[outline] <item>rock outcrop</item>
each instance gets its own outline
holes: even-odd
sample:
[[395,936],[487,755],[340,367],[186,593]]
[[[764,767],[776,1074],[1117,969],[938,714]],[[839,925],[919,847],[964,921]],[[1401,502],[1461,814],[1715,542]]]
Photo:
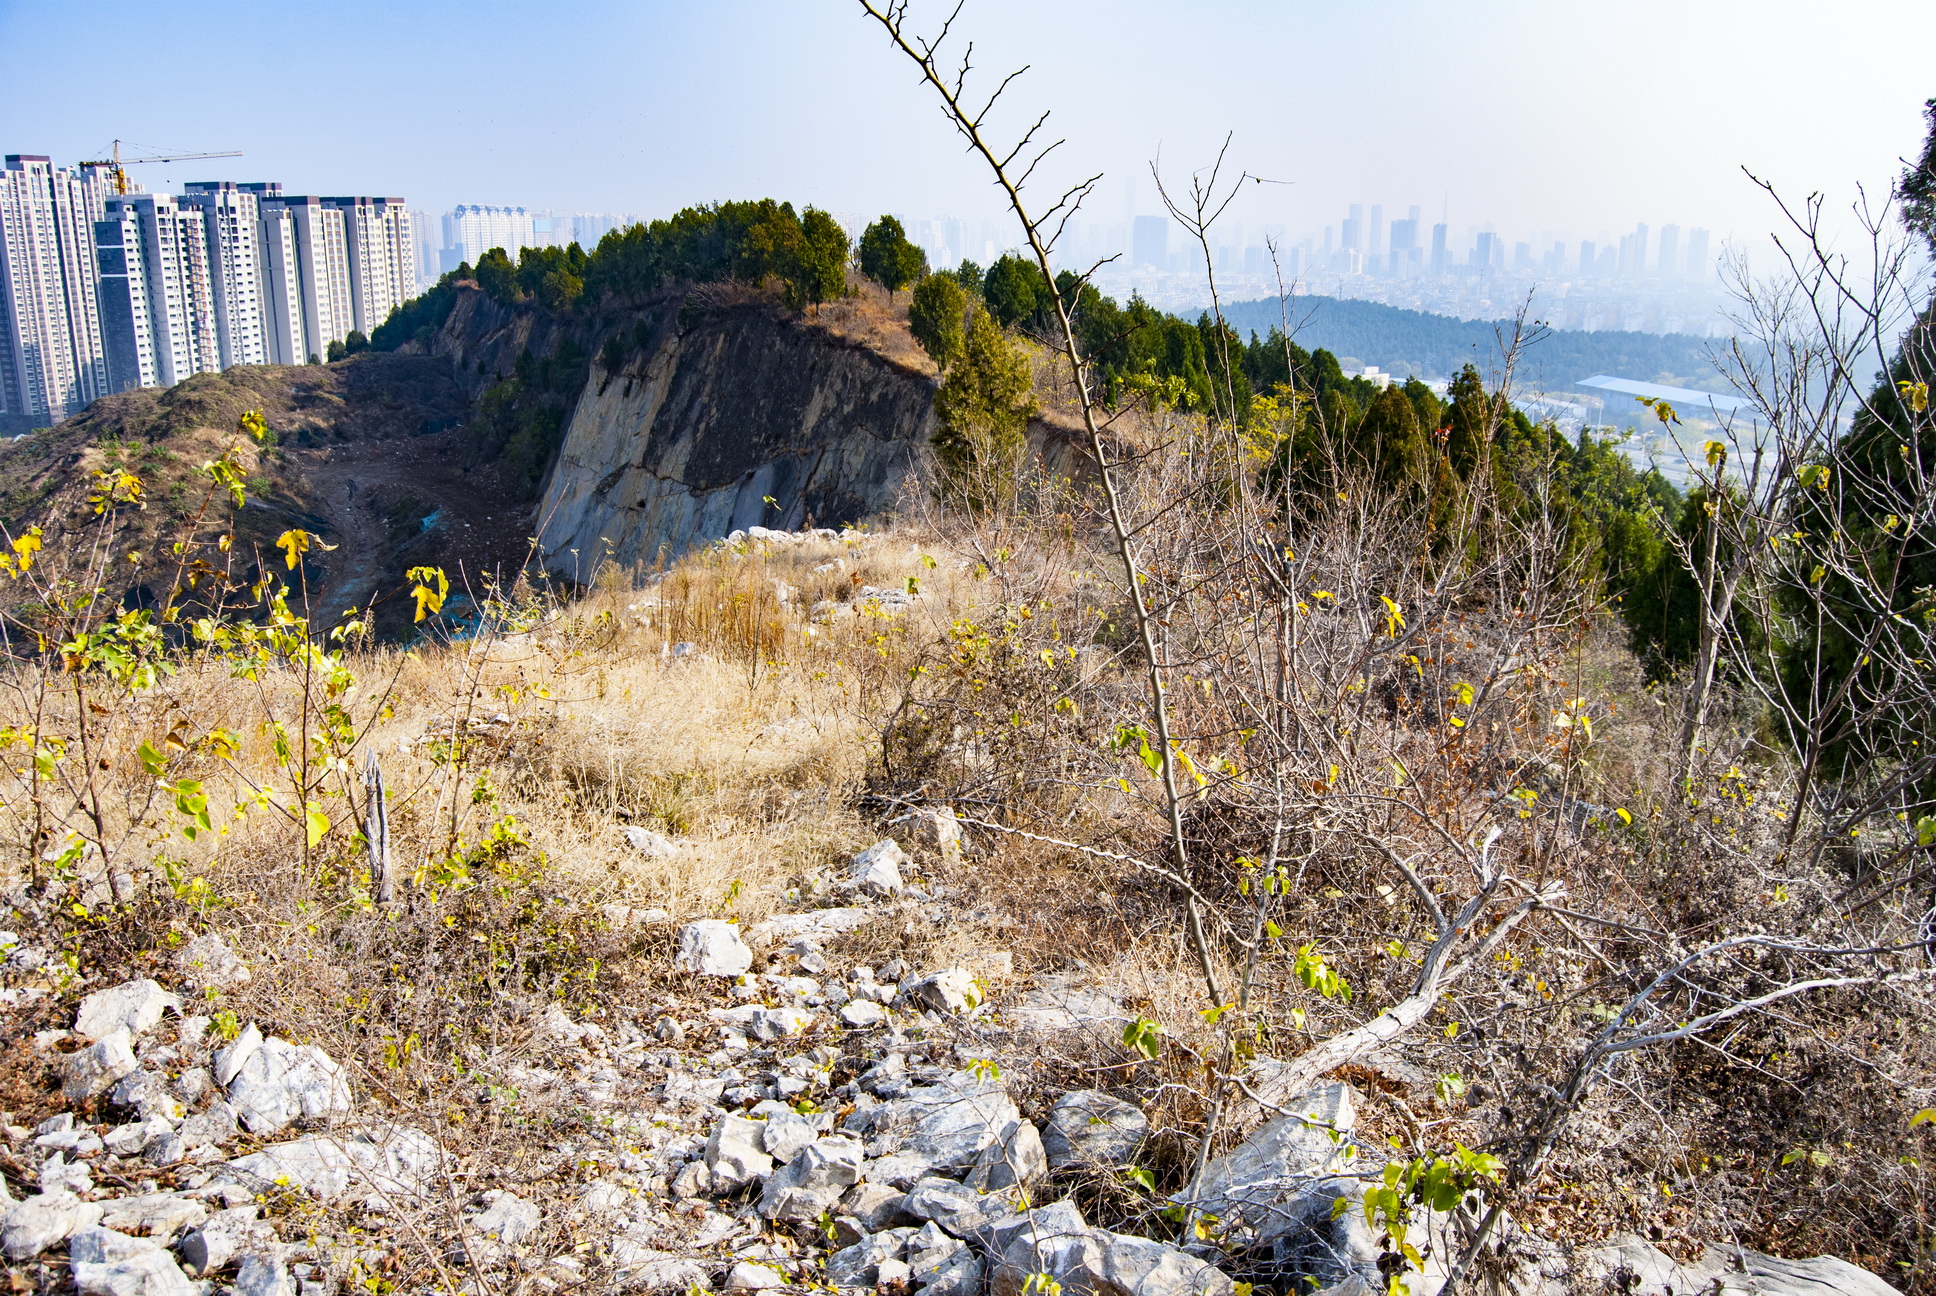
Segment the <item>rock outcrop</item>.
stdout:
[[926,448],[932,429],[932,380],[760,302],[694,313],[674,298],[643,317],[638,332],[649,336],[610,371],[596,360],[571,418],[538,511],[546,565],[561,575],[586,580],[605,556],[629,565],[756,525],[779,528],[850,523],[887,508]]

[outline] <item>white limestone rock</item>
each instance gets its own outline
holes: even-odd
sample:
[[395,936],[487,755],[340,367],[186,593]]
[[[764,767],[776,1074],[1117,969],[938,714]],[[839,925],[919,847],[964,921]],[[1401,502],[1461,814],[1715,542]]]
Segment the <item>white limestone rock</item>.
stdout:
[[1345,1141],[1332,1135],[1348,1133],[1355,1124],[1358,1104],[1356,1092],[1344,1083],[1330,1083],[1300,1094],[1283,1105],[1288,1114],[1266,1123],[1229,1154],[1206,1164],[1196,1195],[1197,1207],[1227,1223],[1259,1227],[1284,1204],[1342,1168]]
[[153,1030],[160,1022],[165,1011],[172,1008],[179,1014],[181,1005],[178,997],[168,993],[157,983],[149,979],[137,979],[83,998],[73,1029],[77,1036],[90,1041],[98,1041],[118,1031],[135,1037]]
[[236,1296],[297,1296],[298,1286],[274,1251],[260,1250],[244,1255],[237,1267],[235,1286]]
[[10,1208],[0,1226],[0,1254],[14,1261],[30,1259],[65,1241],[78,1230],[97,1224],[101,1217],[102,1207],[99,1203],[83,1202],[71,1193],[55,1192],[29,1197]]
[[1040,1133],[1032,1123],[1023,1118],[1006,1127],[998,1140],[982,1150],[975,1167],[965,1182],[981,1191],[993,1193],[1018,1185],[1028,1186],[1048,1175],[1049,1167]]
[[865,894],[880,897],[886,897],[898,894],[905,888],[902,871],[910,862],[902,848],[892,839],[883,839],[853,857],[850,879]]
[[345,1070],[315,1045],[297,1045],[274,1036],[263,1039],[243,1060],[226,1083],[228,1098],[243,1124],[252,1134],[276,1133],[297,1119],[317,1119],[351,1112],[353,1099]]
[[714,1127],[706,1146],[705,1163],[712,1176],[715,1191],[725,1192],[766,1177],[773,1172],[773,1161],[763,1148],[764,1123],[728,1114]]
[[904,985],[903,992],[908,998],[940,1012],[955,1014],[971,1012],[980,1007],[984,999],[982,988],[968,969],[955,967],[942,970]]
[[724,920],[706,919],[687,924],[679,933],[675,966],[680,970],[705,976],[738,977],[751,970],[753,954],[742,938],[738,926]]
[[196,1289],[169,1254],[158,1249],[139,1253],[122,1260],[108,1263],[75,1262],[71,1267],[71,1275],[80,1296],[196,1296]]
[[68,1241],[69,1262],[104,1264],[117,1262],[145,1252],[159,1249],[161,1244],[153,1238],[136,1237],[96,1225],[77,1230]]
[[204,1276],[223,1268],[236,1256],[251,1251],[266,1251],[273,1247],[275,1236],[272,1226],[258,1218],[258,1206],[242,1205],[216,1212],[199,1227],[188,1230],[176,1244],[176,1251],[186,1269],[193,1274]]
[[206,1205],[197,1199],[174,1193],[135,1194],[105,1202],[100,1224],[106,1228],[170,1240],[184,1229],[201,1225],[209,1217]]
[[63,1063],[63,1095],[75,1103],[84,1103],[109,1090],[116,1082],[138,1069],[129,1032],[123,1028],[116,1028],[86,1047],[68,1056]]
[[764,1291],[787,1286],[787,1278],[779,1271],[769,1266],[748,1261],[739,1261],[731,1268],[726,1285],[728,1291]]
[[1148,1119],[1140,1109],[1095,1089],[1067,1092],[1054,1106],[1042,1136],[1048,1164],[1053,1170],[1072,1165],[1112,1168],[1131,1163],[1148,1130]]
[[327,1200],[343,1196],[354,1189],[375,1196],[413,1198],[426,1191],[430,1177],[441,1163],[441,1151],[429,1134],[400,1126],[366,1130],[342,1136],[316,1136],[277,1144],[228,1162],[229,1167],[272,1184],[280,1179]]
[[813,1221],[832,1209],[861,1177],[865,1149],[859,1141],[838,1135],[821,1138],[799,1152],[792,1161],[768,1177],[759,1202],[760,1213],[768,1219],[780,1221]]
[[768,1007],[758,1004],[748,1004],[729,1009],[713,1009],[709,1015],[714,1019],[728,1023],[752,1039],[771,1041],[799,1034],[810,1027],[816,1018],[812,1012],[796,1007]]

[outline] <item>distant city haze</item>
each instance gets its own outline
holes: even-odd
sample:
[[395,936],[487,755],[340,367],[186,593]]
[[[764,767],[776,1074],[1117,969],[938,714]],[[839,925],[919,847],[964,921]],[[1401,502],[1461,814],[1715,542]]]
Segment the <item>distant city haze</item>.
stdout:
[[[1320,235],[1357,204],[1382,204],[1388,222],[1419,205],[1425,225],[1496,230],[1509,264],[1519,241],[1616,242],[1640,224],[1710,230],[1713,244],[1762,242],[1778,215],[1741,172],[1745,165],[1797,198],[1817,188],[1844,206],[1860,184],[1879,197],[1920,140],[1919,104],[1935,93],[1936,5],[1921,2],[1544,4],[1538,3],[1055,3],[971,0],[959,24],[989,75],[1028,63],[1008,118],[1051,107],[1067,160],[1053,178],[1104,171],[1089,219],[1111,225],[1159,212],[1149,159],[1179,183],[1234,130],[1229,166],[1283,183],[1250,187],[1229,219]],[[326,9],[263,3],[0,0],[0,47],[12,52],[0,94],[6,148],[48,154],[60,166],[98,156],[118,137],[139,152],[241,150],[245,158],[140,169],[148,189],[177,193],[188,179],[277,180],[293,193],[402,193],[413,208],[439,214],[462,204],[662,215],[697,201],[770,195],[844,212],[1007,222],[993,191],[877,28],[840,0],[715,3],[408,3],[345,0]],[[938,21],[945,5],[915,4]]]

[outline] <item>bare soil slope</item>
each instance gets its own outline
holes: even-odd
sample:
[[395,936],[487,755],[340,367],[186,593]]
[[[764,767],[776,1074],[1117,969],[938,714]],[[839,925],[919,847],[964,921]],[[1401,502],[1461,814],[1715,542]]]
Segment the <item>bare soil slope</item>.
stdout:
[[[144,503],[123,513],[111,538],[108,587],[140,604],[162,597],[174,576],[168,549],[198,515],[212,484],[202,467],[237,442],[249,477],[249,502],[238,520],[237,543],[244,565],[277,560],[274,538],[294,526],[314,532],[334,549],[312,552],[304,571],[316,609],[334,613],[377,596],[386,629],[400,618],[405,569],[418,562],[443,566],[461,589],[487,571],[517,572],[528,550],[532,513],[489,463],[466,470],[468,399],[443,358],[367,352],[328,366],[246,367],[104,399],[73,420],[0,448],[0,519],[12,535],[33,524],[46,530],[50,552],[59,539],[99,531],[89,496],[98,489],[97,473],[126,471],[141,478]],[[238,419],[248,409],[261,410],[272,434],[260,447],[237,433]],[[210,521],[227,505],[218,497]]]

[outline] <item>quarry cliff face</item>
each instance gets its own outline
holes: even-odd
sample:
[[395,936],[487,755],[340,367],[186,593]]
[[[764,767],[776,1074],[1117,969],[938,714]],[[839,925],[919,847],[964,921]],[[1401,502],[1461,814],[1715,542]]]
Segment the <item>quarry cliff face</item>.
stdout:
[[608,370],[603,347],[569,419],[537,511],[538,534],[547,569],[572,579],[589,581],[603,561],[646,565],[750,525],[788,529],[849,524],[891,506],[909,473],[922,462],[932,430],[933,380],[760,302],[702,310],[670,308],[644,318],[626,335],[625,359]]

